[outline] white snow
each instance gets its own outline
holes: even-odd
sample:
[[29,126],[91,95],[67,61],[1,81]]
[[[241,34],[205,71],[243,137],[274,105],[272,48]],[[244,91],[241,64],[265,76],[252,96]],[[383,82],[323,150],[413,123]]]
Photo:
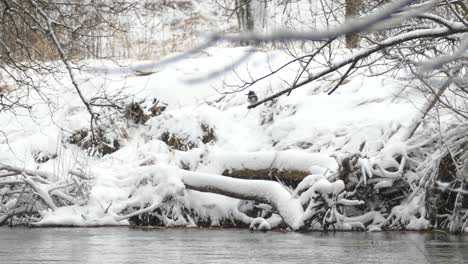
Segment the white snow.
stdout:
[[[239,199],[185,189],[183,183],[202,187],[206,181],[211,186],[263,199],[283,214],[283,221],[293,228],[298,228],[304,216],[313,211],[301,207],[320,193],[338,196],[344,189],[343,181],[329,182],[326,177],[339,169],[333,156],[361,152],[367,155],[358,161],[363,165],[364,184],[379,170],[372,167],[378,161],[386,168],[394,165],[394,155],[405,154],[406,145],[393,137],[394,133],[408,126],[424,100],[418,94],[404,91],[398,80],[386,75],[375,77],[355,76],[330,97],[325,92],[334,85],[326,78],[307,85],[281,98],[273,105],[247,110],[246,90],[233,94],[231,84],[240,84],[238,77],[247,80],[253,75],[260,76],[289,58],[279,51],[266,52],[255,51],[248,62],[242,63],[235,73],[229,71],[207,82],[194,83],[189,80],[206,75],[246,54],[247,48],[210,48],[205,53],[155,69],[155,73],[144,76],[133,75],[133,70],[149,62],[132,62],[119,69],[109,63],[88,61],[89,69],[75,73],[86,97],[101,95],[104,88],[107,94],[122,95],[126,103],[143,101],[148,107],[154,98],[167,104],[168,108],[162,115],[152,118],[143,125],[137,125],[114,117],[110,131],[113,136],[121,138],[121,149],[102,158],[90,157],[77,147],[66,142],[72,131],[89,126],[89,116],[65,77],[55,80],[50,78],[43,92],[52,94],[53,108],[49,108],[33,91],[28,98],[32,106],[32,111],[0,112],[0,130],[6,137],[0,137],[0,164],[8,164],[33,171],[38,170],[66,179],[68,170],[79,168],[92,177],[90,197],[87,204],[56,208],[53,212],[43,212],[43,219],[37,225],[102,225],[125,224],[129,216],[121,212],[130,205],[142,209],[146,206],[156,206],[168,196],[178,197],[214,222],[224,218],[243,218],[238,209]],[[214,175],[221,174],[224,170],[241,169],[259,170],[269,168],[304,171],[310,173],[292,194],[274,182],[243,181]],[[283,78],[292,77],[298,65],[292,65],[275,77],[255,84],[251,88],[261,97],[284,88]],[[413,212],[419,205],[398,207],[391,212],[414,229],[426,228],[428,224],[424,219],[415,217]],[[193,149],[186,151],[173,150],[160,140],[163,132],[170,132],[196,144]],[[255,223],[261,230],[278,225],[277,215],[271,219],[244,219],[246,223]],[[203,135],[202,123],[214,128],[216,141],[205,144],[200,141]],[[354,222],[378,224],[382,222],[381,216],[376,213],[364,219],[344,220],[352,229]],[[58,157],[41,164],[34,162],[34,154],[38,152],[54,154]],[[391,187],[391,179],[375,184],[375,189]],[[362,203],[341,198],[338,203],[356,206]],[[389,178],[401,177],[402,170],[391,174],[380,175]],[[369,158],[383,149],[384,156]],[[193,172],[179,170],[183,163]],[[321,69],[319,63],[311,68]],[[125,129],[127,136],[122,136]]]

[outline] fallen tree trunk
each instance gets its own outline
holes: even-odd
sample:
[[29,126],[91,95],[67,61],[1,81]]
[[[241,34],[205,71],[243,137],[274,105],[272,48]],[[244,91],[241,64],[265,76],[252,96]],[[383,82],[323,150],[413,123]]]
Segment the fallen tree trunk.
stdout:
[[304,210],[298,198],[292,198],[291,193],[280,184],[272,181],[258,180],[248,180],[238,179],[222,176],[181,170],[181,177],[183,182],[187,188],[199,191],[215,193],[224,195],[235,198],[246,200],[253,200],[262,203],[266,203],[272,205],[283,219],[284,223],[294,230],[301,229],[300,223]]
[[126,208],[120,211],[123,216],[113,217],[117,222],[126,219],[137,225],[174,226],[239,226],[246,225],[255,230],[266,230],[280,226],[296,230],[326,229],[330,226],[340,229],[349,230],[353,227],[348,224],[344,223],[343,207],[361,205],[363,201],[348,200],[344,188],[344,184],[342,180],[331,182],[323,175],[309,175],[299,185],[294,192],[285,186],[275,181],[259,180],[247,180],[206,173],[189,171],[173,167],[155,165],[132,170],[131,179],[135,187],[121,207]]
[[258,180],[277,181],[287,185],[295,187],[307,176],[311,173],[307,171],[291,170],[283,170],[275,168],[265,169],[250,169],[246,168],[244,169],[237,169],[225,170],[222,175],[234,178],[252,180]]

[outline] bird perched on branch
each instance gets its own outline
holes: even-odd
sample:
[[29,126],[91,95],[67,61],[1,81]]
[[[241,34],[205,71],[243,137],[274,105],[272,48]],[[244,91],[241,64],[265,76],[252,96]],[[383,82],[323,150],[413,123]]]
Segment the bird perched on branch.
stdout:
[[250,105],[255,104],[258,100],[258,98],[256,94],[254,93],[256,92],[251,91],[250,90],[248,94],[246,94],[248,97],[248,101]]

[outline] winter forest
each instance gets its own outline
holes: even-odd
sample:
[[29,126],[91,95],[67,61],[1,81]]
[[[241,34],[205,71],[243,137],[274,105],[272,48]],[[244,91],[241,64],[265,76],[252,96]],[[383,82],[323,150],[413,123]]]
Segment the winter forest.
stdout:
[[393,230],[462,234],[468,232],[468,2],[460,0],[257,0],[0,0],[0,226],[21,227],[83,227],[128,226],[134,227],[243,229],[254,231],[383,232]]

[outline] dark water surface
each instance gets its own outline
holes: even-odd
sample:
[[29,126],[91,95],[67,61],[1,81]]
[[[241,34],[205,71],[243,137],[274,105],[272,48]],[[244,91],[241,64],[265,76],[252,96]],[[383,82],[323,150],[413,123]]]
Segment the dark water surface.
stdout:
[[175,229],[159,229],[147,230],[124,228],[44,228],[38,229],[16,228],[12,229],[1,227],[0,232],[0,263],[55,263],[59,262],[70,263],[319,263],[332,263],[336,264],[347,263],[380,263],[409,263],[413,264],[426,263],[468,263],[468,236],[449,236],[439,233],[425,234],[392,232],[370,233],[305,233],[283,232],[251,233],[245,230]]

